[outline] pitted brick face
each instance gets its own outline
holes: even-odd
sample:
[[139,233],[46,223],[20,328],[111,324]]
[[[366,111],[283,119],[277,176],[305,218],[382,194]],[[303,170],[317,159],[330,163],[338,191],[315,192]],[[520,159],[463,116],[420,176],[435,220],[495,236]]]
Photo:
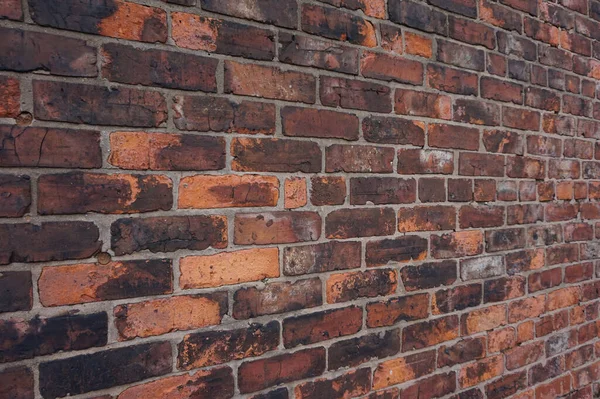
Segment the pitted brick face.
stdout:
[[0,399],[50,399],[66,397],[97,399],[294,399],[593,399],[600,390],[600,0],[0,0],[0,227]]

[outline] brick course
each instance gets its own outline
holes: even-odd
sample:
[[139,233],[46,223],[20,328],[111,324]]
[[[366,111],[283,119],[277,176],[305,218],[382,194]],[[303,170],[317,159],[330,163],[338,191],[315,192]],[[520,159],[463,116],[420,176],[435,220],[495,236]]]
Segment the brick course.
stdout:
[[0,0],[0,399],[48,399],[67,396],[81,399],[190,398],[295,399],[593,399],[600,390],[600,0]]

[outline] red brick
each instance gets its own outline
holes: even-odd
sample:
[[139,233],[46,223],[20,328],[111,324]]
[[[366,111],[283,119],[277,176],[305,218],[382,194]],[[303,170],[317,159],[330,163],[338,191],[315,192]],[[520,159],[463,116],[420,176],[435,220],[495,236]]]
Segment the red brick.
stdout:
[[271,30],[258,28],[225,20],[203,17],[197,15],[174,11],[171,15],[172,31],[172,38],[177,46],[193,50],[199,50],[234,56],[238,56],[262,60],[272,60],[275,53],[275,36]]
[[406,179],[387,177],[360,177],[350,179],[350,204],[355,205],[364,205],[368,203],[379,204],[401,204],[416,202],[416,181],[413,179]]
[[326,172],[331,173],[337,172],[356,173],[391,173],[393,170],[393,162],[395,155],[394,148],[359,145],[342,145],[334,144],[326,148]]
[[484,282],[484,303],[493,302],[502,302],[511,299],[517,298],[525,295],[525,277],[519,276],[514,276],[516,277],[502,278],[494,280],[489,280]]
[[0,276],[0,314],[8,312],[24,311],[31,310],[33,304],[32,273],[28,271],[9,271],[7,272],[3,272]]
[[399,209],[398,214],[398,230],[401,232],[426,231],[451,230],[455,228],[456,224],[456,208],[448,206],[435,205],[433,206],[414,206]]
[[381,80],[416,85],[421,85],[423,81],[423,77],[424,69],[423,64],[412,60],[390,56],[386,54],[371,52],[363,52],[360,62],[360,67],[362,75],[366,77]]
[[239,95],[308,103],[313,104],[316,98],[316,79],[311,75],[293,71],[286,71],[279,68],[248,64],[244,64],[232,61],[225,61],[225,93],[230,93]]
[[32,201],[31,196],[31,185],[29,176],[21,176],[0,174],[0,217],[20,217],[29,212],[30,206]]
[[213,255],[199,256],[189,256],[180,259],[180,277],[179,284],[182,289],[215,287],[279,277],[279,252],[277,248],[266,248],[264,249],[252,249],[230,252],[225,252]]
[[524,371],[517,373],[503,376],[502,378],[486,385],[486,391],[488,399],[494,399],[503,398],[527,387],[527,373]]
[[575,286],[569,287],[558,289],[549,293],[548,292],[547,302],[546,306],[548,311],[551,311],[567,307],[574,305],[579,302],[582,293],[580,287]]
[[343,239],[359,237],[380,236],[392,235],[396,230],[396,218],[394,210],[391,208],[355,208],[351,209],[342,209],[331,212],[327,215],[325,225],[325,230],[327,238],[334,239]]
[[481,96],[488,99],[506,102],[512,102],[516,104],[523,104],[523,87],[517,84],[493,78],[485,77],[481,79]]
[[461,340],[454,344],[444,345],[438,349],[438,358],[437,363],[438,367],[452,366],[485,357],[486,353],[486,342],[484,337],[480,337],[476,338],[468,338]]
[[356,15],[332,8],[327,8],[315,5],[308,4],[304,4],[302,8],[302,30],[308,33],[317,35],[332,39],[344,41],[368,47],[373,47],[377,46],[376,30],[372,23]]
[[172,293],[172,271],[171,260],[148,260],[112,262],[105,265],[97,264],[81,264],[44,267],[38,281],[38,286],[40,302],[45,306],[58,306],[157,295]]
[[521,346],[510,350],[506,353],[506,368],[510,370],[522,367],[540,360],[540,358],[544,356],[544,347],[543,342],[539,341],[538,342],[526,345]]
[[[509,323],[515,323],[530,318],[534,318],[540,316],[545,310],[545,295],[541,295],[531,297],[516,301],[510,302],[508,309],[508,319]],[[534,291],[530,291],[530,293]]]
[[514,228],[512,229],[504,229],[492,231],[486,231],[485,235],[486,245],[486,251],[491,252],[504,251],[514,249],[525,248],[525,230],[520,228]]
[[317,376],[323,373],[325,369],[325,349],[321,348],[313,348],[263,359],[243,363],[238,370],[238,381],[240,392],[245,393],[257,391],[274,385]]
[[359,133],[359,123],[358,118],[354,115],[346,114],[325,110],[316,110],[308,108],[286,107],[281,110],[283,134],[287,136],[300,137],[335,138],[350,140],[357,140]]
[[402,397],[413,397],[428,398],[441,397],[455,391],[456,387],[456,381],[455,372],[453,371],[445,374],[439,374],[423,379],[416,383],[402,390]]
[[[449,16],[449,36],[454,39],[467,43],[475,45],[481,45],[494,50],[496,42],[493,28],[472,21],[467,19],[457,18],[453,16]],[[472,8],[476,7],[475,0],[473,2]]]
[[61,1],[57,0],[33,0],[29,5],[29,9],[32,19],[39,25],[62,29],[113,37],[122,39],[149,42],[160,42],[164,43],[167,39],[167,30],[166,12],[161,9],[121,0],[114,0],[109,4],[93,3],[89,7],[76,0]]
[[362,272],[350,272],[332,275],[326,281],[327,303],[335,303],[354,300],[358,298],[382,296],[392,294],[396,291],[397,285],[397,275],[395,271],[390,269],[375,269]]
[[540,204],[529,204],[525,205],[512,205],[507,207],[507,225],[524,224],[532,224],[544,220],[544,207]]
[[30,368],[23,366],[18,366],[20,367],[7,368],[0,373],[0,398],[25,399],[29,399],[34,398],[34,377],[33,372]]
[[431,236],[431,252],[433,257],[440,259],[477,255],[483,252],[483,234],[479,231],[464,231],[448,234]]
[[178,345],[178,354],[177,365],[179,369],[187,370],[224,363],[234,360],[258,356],[276,349],[279,343],[279,336],[280,330],[278,322],[273,321],[266,324],[253,324],[248,327],[234,330],[201,332],[186,335]]
[[[23,15],[22,4],[17,0],[4,0],[0,5],[0,18],[4,18],[12,20],[23,21]],[[20,396],[16,399],[22,399]]]
[[[356,75],[358,72],[359,54],[358,49],[340,44],[335,44],[328,41],[306,36],[284,32],[279,32],[279,42],[281,47],[279,51],[279,60],[284,63],[303,66],[312,67]],[[279,4],[277,8],[281,8]]]
[[438,124],[429,124],[428,129],[428,143],[430,147],[444,148],[449,149],[479,150],[479,138],[480,134],[478,129],[454,125]]
[[327,397],[353,397],[364,394],[370,391],[371,383],[371,368],[364,368],[362,369],[354,370],[332,379],[318,379],[314,381],[303,383],[295,387],[295,397],[298,399],[317,399]]
[[313,279],[299,280],[295,282],[273,282],[265,284],[263,288],[258,288],[252,287],[239,289],[234,295],[233,317],[239,320],[253,318],[258,316],[290,312],[295,310],[315,307],[323,304],[321,282],[319,278]]
[[481,304],[482,288],[480,284],[470,284],[468,285],[458,286],[451,288],[437,291],[433,297],[432,304],[432,314],[445,314],[466,309],[467,308],[477,306]]
[[321,232],[321,218],[318,213],[310,212],[294,212],[276,211],[278,212],[247,214],[236,214],[235,218],[234,243],[238,245],[257,245],[291,243],[309,241],[315,241],[319,239]]
[[416,349],[420,349],[458,338],[459,334],[459,320],[458,316],[454,315],[414,324],[404,328],[403,333],[402,350],[406,352]]
[[419,294],[415,295],[393,298],[386,301],[368,303],[366,307],[366,318],[367,326],[371,328],[386,326],[391,326],[402,321],[412,321],[426,318],[429,314],[428,310],[429,298],[429,294]]
[[436,354],[435,349],[421,353],[393,359],[380,363],[375,369],[373,377],[373,389],[379,389],[399,384],[422,377],[433,372],[435,368],[435,358]]
[[469,202],[473,200],[473,181],[470,179],[448,179],[447,183],[448,187],[448,201],[453,202]]
[[[364,119],[362,124],[363,134],[366,141],[375,143],[386,144],[397,144],[404,145],[408,144],[416,146],[423,147],[425,143],[425,123],[401,118],[397,118],[377,117],[373,116]],[[399,94],[397,89],[396,94]]]
[[438,150],[401,149],[398,149],[398,174],[452,174],[454,170],[454,152]]
[[459,160],[459,174],[465,176],[481,176],[504,177],[504,157],[500,155],[468,153],[460,153]]
[[326,243],[301,246],[286,247],[283,253],[283,270],[285,275],[299,275],[339,270],[359,268],[361,263],[361,247],[358,242],[345,242],[331,241]]
[[354,306],[344,308],[336,309],[288,318],[283,321],[283,341],[286,348],[292,348],[299,345],[306,345],[357,333],[362,329],[362,317],[363,313],[361,308]]
[[424,260],[427,256],[428,245],[426,239],[416,236],[404,236],[393,239],[387,239],[375,241],[369,241],[366,246],[365,261],[368,267],[384,266],[391,262],[398,263],[404,263],[413,260]]
[[395,102],[394,109],[397,114],[416,116],[423,116],[440,119],[452,120],[452,99],[448,96],[432,93],[420,91],[402,89],[398,88],[395,92]]
[[459,371],[458,380],[461,387],[465,388],[477,385],[482,382],[493,378],[502,374],[504,370],[503,361],[503,355],[496,355],[498,356],[489,357],[478,362],[465,366]]
[[471,335],[480,332],[494,329],[500,326],[505,325],[507,321],[506,313],[506,305],[496,305],[472,311],[461,316],[461,323],[462,326],[461,331],[462,335]]
[[340,107],[346,109],[353,109],[384,113],[388,113],[392,111],[391,90],[388,86],[367,82],[326,76],[322,76],[320,82],[320,97],[322,105],[333,107]]
[[480,206],[465,205],[460,208],[459,215],[459,224],[460,228],[465,229],[470,227],[474,228],[489,227],[496,227],[504,225],[505,213],[504,207],[498,206],[492,206],[478,205]]
[[71,214],[91,212],[106,213],[135,213],[162,210],[170,210],[173,204],[172,183],[170,179],[165,176],[157,175],[138,175],[116,174],[110,175],[74,172],[66,174],[44,175],[38,179],[38,212],[45,215],[54,214]]
[[477,95],[478,91],[478,78],[476,74],[457,69],[431,64],[427,65],[427,77],[426,81],[428,87],[451,93],[466,95]]
[[5,76],[0,76],[0,117],[7,118],[14,118],[20,113],[20,97],[21,93],[20,88],[20,84],[17,79]]

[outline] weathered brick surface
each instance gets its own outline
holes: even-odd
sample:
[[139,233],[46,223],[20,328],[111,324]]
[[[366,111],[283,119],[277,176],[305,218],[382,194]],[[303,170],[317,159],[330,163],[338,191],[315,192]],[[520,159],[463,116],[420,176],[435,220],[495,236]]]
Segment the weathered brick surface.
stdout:
[[270,399],[591,399],[600,392],[600,302],[600,30],[600,0],[0,0],[0,187],[0,399],[79,397],[99,399],[227,398]]

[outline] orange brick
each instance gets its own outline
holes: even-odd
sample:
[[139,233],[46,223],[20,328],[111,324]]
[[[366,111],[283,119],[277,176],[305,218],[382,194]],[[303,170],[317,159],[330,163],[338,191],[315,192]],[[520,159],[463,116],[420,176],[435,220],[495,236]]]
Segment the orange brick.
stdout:
[[432,44],[432,39],[421,35],[406,31],[405,31],[404,35],[405,45],[405,49],[407,53],[427,58],[431,58],[433,53]]
[[571,376],[567,374],[553,381],[539,386],[535,389],[536,395],[536,399],[556,399],[557,397],[561,397],[569,392],[571,387]]
[[537,296],[528,298],[516,301],[510,303],[508,308],[509,314],[508,319],[510,323],[517,322],[528,318],[532,318],[537,317],[542,314],[545,310],[545,295],[539,295]]
[[213,294],[203,295],[179,296],[130,304],[120,305],[114,308],[115,324],[119,333],[119,340],[127,340],[139,337],[147,337],[159,335],[174,331],[197,329],[203,327],[220,324],[222,317],[227,311],[227,294],[223,292],[218,292]]
[[285,179],[285,203],[284,205],[286,209],[294,209],[302,207],[307,204],[307,192],[306,179],[302,177],[294,177]]
[[504,371],[503,362],[503,355],[496,355],[468,365],[463,367],[460,371],[458,377],[459,383],[462,388],[470,387],[500,375]]
[[179,187],[179,208],[192,208],[196,209],[215,208],[276,206],[279,198],[279,179],[271,176],[247,175],[223,175],[219,176],[205,175],[198,175],[182,178]]
[[574,187],[574,183],[571,181],[567,181],[565,182],[558,182],[556,185],[556,195],[557,199],[562,200],[569,200],[573,199]]
[[274,278],[279,276],[279,250],[275,248],[266,248],[264,249],[251,249],[205,256],[190,256],[182,258],[180,262],[180,286],[184,289],[215,287],[261,280],[265,278]]
[[403,383],[407,381],[413,380],[430,373],[435,369],[435,349],[417,354],[386,361],[378,365],[374,372],[373,381],[373,389],[379,389]]
[[38,287],[41,303],[45,306],[54,306],[67,305],[151,295],[167,294],[172,292],[172,279],[171,262],[164,260],[148,260],[146,261],[134,261],[112,262],[105,265],[97,264],[81,264],[44,267],[38,281]]
[[388,295],[394,293],[397,287],[397,275],[395,270],[387,269],[377,269],[364,271],[334,274],[327,279],[326,287],[328,303],[334,303],[352,300],[362,297],[372,297]]
[[159,8],[145,6],[135,3],[115,0],[116,11],[100,21],[98,25],[98,33],[102,35],[111,37],[149,42],[154,42],[156,41],[165,42],[167,37],[167,33],[166,12]]
[[551,311],[562,308],[568,307],[574,305],[578,303],[581,297],[581,287],[568,287],[553,291],[548,293],[547,302],[547,311]]
[[513,327],[507,327],[502,329],[488,332],[488,348],[490,353],[500,352],[513,347],[516,345],[515,330]]
[[534,325],[535,325],[533,321],[528,321],[518,325],[517,330],[517,341],[519,344],[533,339],[534,337]]
[[0,76],[0,118],[14,118],[19,114],[20,108],[20,87],[18,79]]
[[462,324],[462,335],[470,335],[479,332],[493,329],[499,326],[506,324],[506,305],[496,305],[485,308],[476,310],[462,316],[461,320]]

